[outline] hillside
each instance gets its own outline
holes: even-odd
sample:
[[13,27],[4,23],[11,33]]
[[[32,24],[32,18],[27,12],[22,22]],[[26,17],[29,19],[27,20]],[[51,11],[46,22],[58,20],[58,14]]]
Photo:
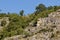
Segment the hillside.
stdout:
[[54,39],[58,40],[59,40],[60,35],[59,37],[60,33],[59,29],[60,27],[60,6],[51,6],[47,7],[43,4],[39,4],[35,9],[36,10],[32,13],[27,15],[24,15],[24,10],[22,10],[18,13],[9,13],[11,12],[5,13],[0,13],[0,40],[56,40]]
[[48,17],[38,18],[37,22],[35,26],[32,26],[30,22],[29,26],[24,29],[28,34],[24,35],[18,35],[10,37],[4,38],[4,40],[60,40],[60,9],[54,12],[50,12],[52,13],[48,14]]

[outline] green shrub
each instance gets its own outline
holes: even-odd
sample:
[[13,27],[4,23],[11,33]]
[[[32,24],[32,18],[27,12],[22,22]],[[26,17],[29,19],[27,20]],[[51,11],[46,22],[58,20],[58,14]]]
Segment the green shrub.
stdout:
[[6,21],[3,20],[1,23],[1,26],[5,26],[6,25]]

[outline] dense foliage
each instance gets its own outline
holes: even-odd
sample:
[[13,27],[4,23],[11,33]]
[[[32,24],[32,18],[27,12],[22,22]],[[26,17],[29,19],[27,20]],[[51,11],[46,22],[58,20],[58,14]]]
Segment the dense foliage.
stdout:
[[[60,9],[60,6],[51,6],[47,7],[43,4],[39,4],[36,8],[36,11],[32,14],[31,14],[24,16],[24,11],[22,9],[22,12],[21,10],[19,14],[15,13],[0,13],[0,18],[7,17],[9,17],[9,20],[10,22],[8,26],[3,28],[3,31],[0,31],[0,40],[3,40],[3,38],[8,37],[10,37],[16,35],[25,34],[26,35],[28,33],[23,30],[27,27],[28,27],[30,22],[32,22],[33,26],[36,24],[38,18],[43,17],[48,17],[48,14],[57,10]],[[5,25],[5,21],[2,21],[2,25],[1,23],[2,26]]]

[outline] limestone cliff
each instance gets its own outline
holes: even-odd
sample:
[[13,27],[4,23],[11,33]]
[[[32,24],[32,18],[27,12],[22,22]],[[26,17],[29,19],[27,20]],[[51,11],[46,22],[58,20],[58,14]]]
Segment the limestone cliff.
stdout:
[[60,10],[55,11],[57,12],[53,12],[48,15],[48,17],[43,18],[39,18],[37,21],[37,26],[34,27],[30,26],[25,29],[25,31],[29,33],[29,35],[25,35],[21,36],[21,34],[19,37],[19,35],[11,37],[8,37],[3,40],[12,40],[10,39],[15,40],[60,40]]

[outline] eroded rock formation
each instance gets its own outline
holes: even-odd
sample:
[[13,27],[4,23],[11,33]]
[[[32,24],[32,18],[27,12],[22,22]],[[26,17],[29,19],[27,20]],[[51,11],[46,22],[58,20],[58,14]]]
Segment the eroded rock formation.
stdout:
[[[30,26],[25,29],[25,31],[29,33],[29,36],[25,37],[20,38],[22,37],[19,36],[17,40],[55,40],[60,40],[60,10],[55,11],[57,12],[53,12],[48,15],[48,17],[43,18],[39,18],[37,22],[37,26],[35,27]],[[7,38],[4,39],[7,40],[11,37]],[[13,40],[15,40],[17,39],[15,39],[12,37]],[[17,38],[16,35],[15,38]],[[25,36],[26,36],[26,35],[25,34]]]

